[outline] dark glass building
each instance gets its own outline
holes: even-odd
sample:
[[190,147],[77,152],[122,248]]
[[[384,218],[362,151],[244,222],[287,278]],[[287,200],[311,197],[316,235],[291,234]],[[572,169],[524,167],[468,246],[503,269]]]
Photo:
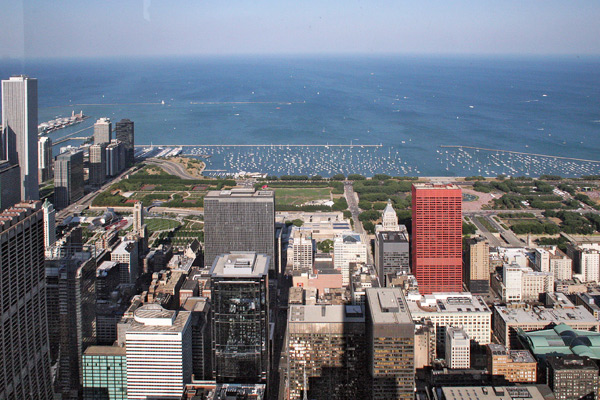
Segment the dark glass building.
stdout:
[[269,334],[268,273],[269,257],[262,254],[243,252],[235,252],[221,255],[215,259],[211,271],[213,318],[212,331],[214,359],[213,374],[218,383],[267,383],[269,369],[269,349],[268,344]]
[[116,139],[120,141],[124,144],[125,148],[125,163],[126,167],[131,167],[134,163],[134,122],[128,119],[123,119],[116,123]]

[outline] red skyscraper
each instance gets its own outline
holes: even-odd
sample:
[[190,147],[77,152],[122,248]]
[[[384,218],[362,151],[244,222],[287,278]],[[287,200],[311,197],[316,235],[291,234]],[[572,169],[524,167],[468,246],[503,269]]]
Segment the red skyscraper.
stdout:
[[457,185],[445,184],[417,183],[412,185],[412,270],[418,282],[421,294],[430,294],[434,292],[462,292],[462,212],[461,208],[462,196],[461,190]]

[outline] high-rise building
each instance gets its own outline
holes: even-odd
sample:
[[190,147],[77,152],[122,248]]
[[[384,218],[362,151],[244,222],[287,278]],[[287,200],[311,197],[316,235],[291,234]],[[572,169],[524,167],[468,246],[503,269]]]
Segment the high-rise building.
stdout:
[[144,215],[143,217],[144,211],[143,204],[140,200],[134,204],[133,211],[133,232],[140,234],[143,230],[144,222]]
[[52,204],[46,199],[42,206],[44,218],[44,244],[45,248],[53,246],[56,242],[56,221],[55,216],[56,212]]
[[192,372],[192,342],[191,313],[186,311],[175,311],[167,310],[157,304],[148,304],[135,309],[133,318],[126,329],[125,338],[127,373],[127,399],[169,398],[180,399],[183,393],[185,385],[191,382]]
[[92,346],[87,348],[83,355],[82,360],[83,369],[82,374],[83,400],[127,400],[127,371],[126,350],[124,347],[112,346]]
[[448,367],[452,369],[462,368],[463,369],[470,368],[470,341],[469,337],[463,329],[458,327],[449,327],[446,329],[445,352],[445,357]]
[[107,171],[106,158],[106,143],[100,143],[89,146],[89,181],[90,185],[97,186],[101,186],[105,182],[106,178]]
[[39,200],[38,155],[38,106],[37,79],[24,76],[14,76],[2,81],[2,149],[3,159],[7,159],[14,165],[20,165],[20,198],[26,200]]
[[465,285],[470,292],[478,294],[487,294],[489,290],[490,275],[489,266],[489,243],[482,237],[473,237],[465,240],[465,245],[463,261],[463,277]]
[[139,254],[138,250],[139,250],[138,244],[134,241],[122,240],[120,244],[111,252],[111,261],[118,262],[120,266],[120,279],[121,283],[135,283],[139,275],[139,262],[138,258]]
[[20,166],[11,164],[8,160],[0,160],[0,212],[14,205],[20,201],[20,191],[15,189],[15,182],[18,182],[20,178],[19,167]]
[[544,293],[551,293],[554,289],[554,275],[550,272],[545,272],[535,271],[529,267],[523,267],[515,263],[503,265],[503,279],[501,285],[500,284],[502,301],[507,302],[535,301],[539,300],[540,295]]
[[57,209],[62,209],[84,196],[83,154],[82,150],[74,153],[68,152],[62,153],[56,157],[55,166],[54,182],[55,184],[54,203]]
[[0,312],[0,398],[8,400],[33,399],[53,399],[52,384],[50,366],[44,261],[44,230],[43,213],[40,202],[24,202],[16,205],[0,214]]
[[123,119],[116,123],[116,139],[120,141],[124,144],[125,150],[125,167],[130,167],[135,163],[134,154],[134,122],[127,119]]
[[335,235],[333,247],[333,255],[334,267],[342,271],[342,285],[349,285],[351,273],[350,268],[350,263],[361,263],[363,264],[367,262],[367,244],[362,241],[360,234],[353,232],[345,232]]
[[117,140],[113,140],[106,147],[106,175],[112,177],[116,176],[122,172],[125,168],[125,148],[122,142]]
[[218,383],[267,383],[269,371],[269,308],[268,275],[269,257],[265,255],[245,252],[237,252],[218,256],[211,267],[211,298],[213,310],[213,323],[212,334],[214,357],[214,376]]
[[376,234],[375,245],[375,265],[381,284],[387,286],[389,283],[385,281],[388,274],[406,274],[410,273],[410,257],[409,253],[410,249],[408,234],[405,230],[400,229],[397,231],[380,231]]
[[275,221],[274,206],[275,200],[273,191],[255,191],[251,189],[232,189],[220,191],[212,191],[207,194],[204,199],[205,265],[211,266],[217,256],[234,251],[241,251],[254,252],[267,255],[269,259],[269,270],[274,271],[274,263]]
[[366,324],[368,355],[368,369],[372,379],[372,392],[371,399],[413,399],[415,384],[414,380],[415,374],[414,354],[415,346],[415,326],[400,288],[371,288],[366,290],[367,305],[366,310]]
[[291,264],[293,271],[301,271],[303,272],[312,271],[314,259],[314,242],[310,233],[300,229],[295,229],[292,234],[292,236],[289,241],[288,250],[288,259]]
[[100,144],[104,143],[107,144],[111,142],[112,138],[112,124],[109,118],[100,118],[94,125],[94,135],[93,133],[94,140],[94,144]]
[[402,229],[398,222],[398,218],[396,212],[393,207],[390,199],[385,208],[382,213],[382,223],[376,226],[376,235],[380,231],[398,231]]
[[597,399],[600,380],[598,367],[594,361],[587,357],[583,357],[575,355],[563,355],[561,356],[548,356],[546,360],[547,368],[547,382],[554,394],[557,400],[588,399]]
[[47,136],[40,136],[38,143],[38,160],[39,182],[40,184],[52,178],[53,176],[53,157],[52,140]]
[[573,270],[573,261],[563,252],[555,246],[548,246],[546,247],[537,248],[534,250],[535,264],[537,270],[544,272],[550,272],[554,274],[555,280],[569,280],[572,278]]
[[450,184],[415,183],[412,188],[412,271],[418,281],[421,294],[430,294],[434,292],[462,292],[462,192],[458,186]]
[[64,257],[52,258],[45,261],[47,288],[48,318],[50,334],[51,357],[53,362],[58,361],[58,371],[55,383],[56,388],[64,399],[79,400],[81,381],[81,357],[86,348],[95,343],[95,314],[96,300],[95,293],[96,261],[94,248],[85,248],[89,251],[78,252]]
[[362,305],[291,305],[288,313],[287,328],[289,396],[289,400],[299,400],[304,398],[324,400],[367,399],[369,394],[368,375],[366,370],[367,360],[367,348],[365,328],[365,315]]

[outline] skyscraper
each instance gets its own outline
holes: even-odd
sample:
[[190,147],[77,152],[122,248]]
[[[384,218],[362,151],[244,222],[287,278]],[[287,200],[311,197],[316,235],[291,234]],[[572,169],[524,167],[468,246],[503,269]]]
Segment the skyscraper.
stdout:
[[125,166],[128,167],[132,166],[134,163],[134,122],[127,119],[123,119],[116,123],[116,139],[120,141],[124,144],[125,150]]
[[56,212],[52,204],[46,199],[42,206],[44,219],[44,244],[45,248],[47,248],[54,245],[56,241],[56,221],[55,216]]
[[480,294],[488,294],[490,278],[489,263],[489,243],[482,237],[473,237],[465,240],[465,248],[463,260],[464,266],[463,273],[463,277],[465,285],[470,292]]
[[134,204],[133,211],[133,232],[138,234],[142,232],[143,231],[144,221],[143,212],[144,214],[143,202],[139,201]]
[[213,309],[213,324],[212,331],[214,358],[214,376],[218,383],[267,383],[269,370],[269,310],[268,273],[269,257],[265,255],[245,252],[237,252],[223,255],[216,258],[211,269],[211,297]]
[[366,292],[367,301],[366,314],[366,325],[368,353],[368,369],[372,379],[372,394],[371,399],[413,399],[415,384],[414,349],[415,327],[407,304],[401,289],[397,288],[369,288]]
[[79,200],[84,194],[83,159],[83,152],[79,151],[74,153],[69,152],[63,153],[57,156],[55,162],[55,174],[54,179],[55,185],[54,204],[59,209],[63,209],[73,202]]
[[21,193],[16,187],[16,182],[18,182],[20,178],[20,170],[18,165],[13,165],[7,160],[0,160],[0,212],[14,205],[20,201]]
[[39,182],[40,184],[52,178],[53,176],[53,172],[52,167],[53,163],[52,144],[52,140],[47,136],[43,136],[39,138],[38,145],[38,160]]
[[117,140],[113,140],[111,143],[106,146],[106,176],[116,176],[124,170],[125,166],[125,149],[123,143]]
[[375,265],[381,282],[384,287],[389,285],[387,278],[388,274],[406,274],[410,273],[409,239],[406,229],[395,231],[380,231],[376,234],[375,241]]
[[0,291],[0,367],[0,398],[8,400],[33,399],[53,399],[49,352],[49,339],[47,319],[46,294],[44,263],[44,229],[43,214],[40,202],[24,202],[16,205],[0,214]]
[[97,186],[101,186],[106,179],[107,166],[106,163],[106,143],[98,143],[90,146],[89,151],[89,181],[90,185]]
[[109,118],[100,118],[94,125],[94,144],[110,143],[112,138],[112,124]]
[[418,280],[420,294],[430,294],[434,292],[462,292],[462,286],[462,192],[458,186],[449,184],[415,183],[412,187],[412,272]]
[[192,342],[191,313],[186,311],[175,311],[167,310],[157,304],[148,304],[135,309],[133,318],[125,333],[126,343],[127,399],[165,398],[180,399],[186,383],[190,383],[192,374]]
[[20,181],[21,199],[28,200],[39,200],[38,165],[38,127],[37,79],[20,76],[15,76],[2,81],[2,149],[3,159],[8,159],[11,163],[20,167]]
[[274,244],[275,240],[274,195],[273,191],[255,191],[251,189],[231,189],[233,190],[211,191],[204,198],[204,212],[205,220],[204,224],[205,240],[205,265],[212,265],[218,255],[236,251],[245,251],[266,254],[269,258],[269,269],[274,271]]

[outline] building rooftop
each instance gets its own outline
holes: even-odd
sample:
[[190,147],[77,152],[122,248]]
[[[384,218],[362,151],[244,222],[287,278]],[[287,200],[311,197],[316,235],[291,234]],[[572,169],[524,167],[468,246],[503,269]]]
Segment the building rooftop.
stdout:
[[120,244],[115,248],[112,250],[112,254],[128,255],[131,253],[132,249],[132,245],[135,245],[135,242],[131,241],[122,240]]
[[363,307],[359,305],[291,305],[288,317],[288,323],[364,323],[365,319]]
[[445,387],[440,389],[442,393],[442,398],[446,400],[464,400],[468,399],[489,400],[511,400],[524,399],[535,400],[556,399],[548,387],[533,385],[527,386],[499,387],[500,386],[466,387]]
[[572,308],[546,308],[542,307],[522,308],[509,308],[505,306],[495,306],[496,312],[504,321],[510,324],[534,324],[538,323],[543,324],[556,323],[554,324],[567,323],[585,323],[598,324],[598,320],[582,306],[576,306]]
[[259,277],[268,274],[269,262],[269,257],[263,254],[252,253],[250,252],[230,252],[232,253],[219,255],[213,263],[211,270],[211,276],[228,277]]
[[401,289],[397,288],[370,288],[366,290],[367,301],[369,308],[371,317],[376,324],[412,324],[412,318],[407,304]]
[[427,182],[429,183],[412,183],[416,190],[417,189],[460,189],[460,187],[454,184],[446,183],[433,183]]
[[382,242],[386,243],[390,242],[395,243],[408,243],[408,239],[407,235],[403,232],[399,231],[380,231],[379,234],[380,237]]
[[107,276],[107,275],[111,269],[117,267],[119,263],[114,261],[104,261],[97,267],[96,272],[96,277],[103,277]]
[[274,199],[274,191],[268,190],[260,190],[256,191],[252,188],[234,188],[229,190],[214,191],[210,191],[206,194],[205,199],[215,198],[224,199],[234,198],[261,199]]
[[573,355],[586,356],[595,360],[600,360],[600,333],[591,331],[581,330],[576,330],[566,324],[562,323],[550,329],[531,332],[526,332],[521,329],[517,330],[520,341],[526,345],[536,356],[544,356],[555,355],[560,356]]
[[84,356],[126,356],[126,348],[117,346],[89,346],[84,353]]
[[536,360],[530,352],[526,350],[507,350],[505,346],[498,344],[491,343],[487,345],[492,355],[505,355],[509,357],[513,363],[536,363]]
[[566,355],[564,356],[551,356],[546,359],[547,363],[555,370],[580,370],[584,369],[598,371],[598,366],[592,359],[575,355]]
[[409,307],[411,313],[435,312],[444,313],[492,313],[486,304],[482,297],[473,295],[467,292],[461,293],[456,292],[454,293],[434,293],[430,295],[422,296],[418,294],[409,294],[407,300]]
[[150,303],[137,308],[133,313],[135,318],[131,321],[131,327],[127,329],[127,333],[157,332],[182,332],[187,324],[190,317],[191,313],[186,311],[179,311],[167,310],[158,304]]

